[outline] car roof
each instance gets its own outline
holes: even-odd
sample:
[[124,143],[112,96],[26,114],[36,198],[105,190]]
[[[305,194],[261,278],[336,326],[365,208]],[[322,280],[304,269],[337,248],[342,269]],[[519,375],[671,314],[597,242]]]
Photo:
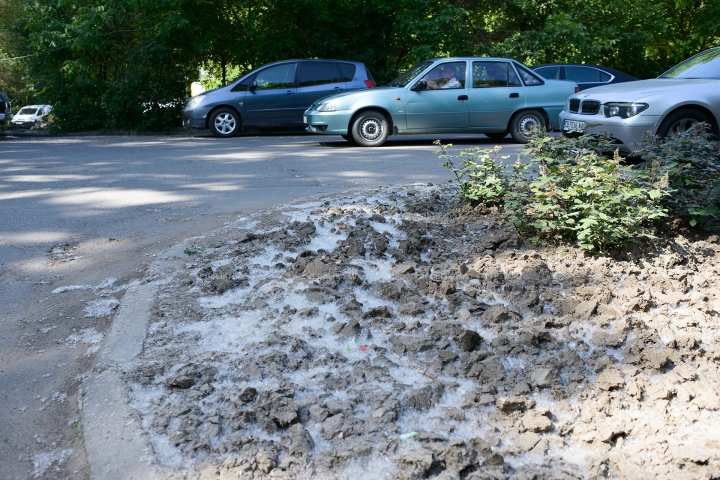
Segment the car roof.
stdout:
[[636,78],[628,74],[618,70],[612,68],[599,65],[591,64],[569,63],[557,63],[553,64],[543,64],[530,67],[534,70],[543,67],[557,67],[572,66],[587,67],[596,68],[607,72],[621,79],[629,79],[636,80]]

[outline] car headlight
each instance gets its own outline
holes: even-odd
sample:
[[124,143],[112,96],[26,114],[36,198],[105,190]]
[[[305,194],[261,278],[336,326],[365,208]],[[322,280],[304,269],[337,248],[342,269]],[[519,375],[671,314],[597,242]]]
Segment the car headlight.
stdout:
[[191,110],[195,108],[202,100],[205,96],[206,95],[197,95],[189,100],[183,109],[187,110]]
[[634,116],[649,108],[649,104],[639,103],[615,102],[613,103],[606,103],[604,107],[604,115],[609,118],[616,116],[626,119]]
[[336,111],[336,107],[335,103],[331,102],[326,102],[328,103],[322,103],[317,105],[316,107],[316,111],[321,112],[332,112]]

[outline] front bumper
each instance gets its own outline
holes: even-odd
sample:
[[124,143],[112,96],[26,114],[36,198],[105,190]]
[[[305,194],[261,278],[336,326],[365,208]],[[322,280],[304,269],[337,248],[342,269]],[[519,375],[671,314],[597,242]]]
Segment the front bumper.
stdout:
[[348,135],[348,127],[351,117],[350,112],[343,111],[337,112],[326,112],[306,111],[303,116],[303,120],[306,131],[313,133],[335,135]]
[[607,118],[601,113],[594,115],[587,115],[571,113],[564,110],[560,113],[560,129],[564,134],[573,136],[568,130],[566,121],[581,122],[586,126],[582,129],[582,133],[593,135],[607,134],[613,138],[621,151],[630,152],[638,150],[641,146],[644,132],[656,133],[659,120],[659,116],[645,115],[640,114],[627,119],[616,117]]
[[184,128],[193,129],[206,129],[206,124],[207,110],[198,111],[200,110],[183,110],[181,113],[181,118],[182,124]]
[[33,121],[14,121],[10,123],[15,127],[18,128],[23,128],[28,129],[33,127],[37,125],[39,122]]

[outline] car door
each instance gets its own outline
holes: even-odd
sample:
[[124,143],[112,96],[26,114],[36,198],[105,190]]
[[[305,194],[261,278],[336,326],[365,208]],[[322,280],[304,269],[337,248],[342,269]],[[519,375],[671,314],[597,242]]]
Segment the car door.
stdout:
[[284,124],[297,123],[296,112],[296,97],[295,76],[297,65],[293,62],[270,67],[258,73],[245,95],[244,104],[246,115],[246,123],[253,124]]
[[302,123],[302,116],[304,111],[317,99],[345,90],[346,84],[337,68],[333,62],[314,61],[310,62],[299,62],[299,68],[297,88],[297,92],[296,111],[293,120]]
[[[415,91],[410,86],[406,98],[406,120],[408,130],[439,130],[448,129],[452,130],[467,128],[469,124],[468,111],[468,94],[466,80],[467,61],[461,62],[448,62],[437,65],[419,80],[427,83],[429,88]],[[450,81],[451,74],[454,81]]]
[[512,114],[525,105],[525,89],[510,62],[497,60],[472,61],[472,86],[469,96],[469,110],[470,126],[480,128],[502,129],[507,128]]

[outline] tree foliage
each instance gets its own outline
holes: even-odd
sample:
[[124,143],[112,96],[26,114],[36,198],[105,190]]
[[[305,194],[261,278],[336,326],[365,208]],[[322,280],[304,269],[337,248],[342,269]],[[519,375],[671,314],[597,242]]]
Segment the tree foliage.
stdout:
[[198,80],[200,67],[206,72],[209,85],[220,86],[267,62],[289,58],[336,58],[363,61],[381,85],[422,59],[459,55],[509,56],[529,64],[560,62],[597,63],[631,72],[642,78],[655,76],[682,59],[720,42],[720,0],[587,0],[579,4],[569,0],[333,0],[49,0],[0,0],[0,58],[29,56],[18,60],[0,60],[0,88],[16,96],[15,104],[33,101],[54,104],[58,125],[66,129],[119,128],[160,128],[178,125],[180,104],[188,97],[190,82]]

